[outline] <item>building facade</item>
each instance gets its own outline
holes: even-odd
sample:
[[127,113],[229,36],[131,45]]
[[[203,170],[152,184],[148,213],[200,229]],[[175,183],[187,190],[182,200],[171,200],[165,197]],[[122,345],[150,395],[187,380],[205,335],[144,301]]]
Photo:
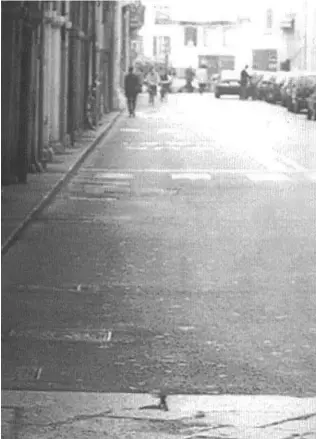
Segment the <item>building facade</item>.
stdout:
[[183,76],[185,69],[190,66],[195,69],[202,63],[207,65],[210,74],[219,72],[224,69],[241,69],[247,64],[252,65],[252,53],[253,47],[261,34],[257,27],[257,23],[252,21],[247,15],[247,10],[243,16],[223,10],[221,14],[215,13],[210,4],[206,5],[204,1],[199,11],[195,8],[175,8],[173,2],[160,3],[147,2],[146,7],[145,23],[142,30],[144,53],[146,57],[157,63],[166,63],[175,68],[179,76]]
[[256,38],[253,45],[253,49],[270,50],[277,53],[277,60],[276,65],[277,69],[284,67],[293,70],[301,70],[316,71],[316,4],[314,0],[290,0],[280,3],[267,0],[258,4],[257,14],[252,18],[257,30]]
[[48,162],[54,159],[54,154],[64,153],[66,147],[71,147],[82,130],[95,128],[103,114],[120,108],[122,79],[130,61],[130,42],[129,1],[63,1],[6,1],[1,3],[2,11],[2,134],[2,184],[25,183],[29,172],[41,172]]

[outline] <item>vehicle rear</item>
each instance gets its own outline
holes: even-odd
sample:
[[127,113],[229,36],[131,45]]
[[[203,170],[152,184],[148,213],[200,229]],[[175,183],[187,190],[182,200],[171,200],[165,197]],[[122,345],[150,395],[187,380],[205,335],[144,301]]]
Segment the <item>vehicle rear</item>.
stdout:
[[215,97],[218,98],[223,95],[239,95],[240,93],[240,85],[239,72],[231,71],[222,71],[219,79],[216,84],[215,89]]
[[271,103],[277,103],[282,101],[282,94],[281,92],[282,88],[286,81],[288,75],[284,72],[276,72],[270,79],[270,81],[267,87],[266,96],[266,100]]
[[292,88],[292,108],[295,113],[299,113],[303,110],[307,110],[308,106],[307,100],[313,92],[316,85],[316,72],[314,73],[310,73],[301,75],[295,82]]
[[313,91],[309,97],[307,99],[307,117],[309,120],[313,120],[316,121],[316,86],[315,86]]
[[282,105],[288,108],[290,99],[292,85],[298,75],[295,73],[291,72],[286,78],[280,90],[281,94],[281,101]]
[[263,74],[263,75],[257,86],[258,98],[258,99],[263,100],[267,100],[267,98],[271,85],[271,80],[272,74],[271,72],[267,72]]

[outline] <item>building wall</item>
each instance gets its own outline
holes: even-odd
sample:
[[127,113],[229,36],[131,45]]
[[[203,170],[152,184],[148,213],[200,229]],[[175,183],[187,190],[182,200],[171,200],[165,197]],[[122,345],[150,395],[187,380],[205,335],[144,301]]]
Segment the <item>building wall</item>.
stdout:
[[125,18],[125,29],[121,28],[122,7],[126,5],[126,1],[75,1],[63,0],[58,2],[52,1],[4,2],[2,6],[2,85],[3,101],[7,106],[7,110],[2,112],[2,183],[7,184],[19,182],[26,183],[28,172],[40,172],[49,161],[54,160],[54,153],[65,153],[65,149],[76,141],[76,137],[82,130],[96,126],[103,112],[119,108],[118,97],[121,93],[121,84],[119,79],[129,63],[129,30],[128,13]]
[[[254,15],[253,20],[257,30],[257,35],[254,41],[253,48],[260,48],[264,49],[273,48],[277,50],[279,63],[289,59],[291,62],[291,70],[316,70],[316,4],[315,0],[289,0],[286,2],[274,2],[270,0],[266,0],[259,3],[256,14]],[[267,12],[269,8],[272,12],[272,25],[269,29],[267,26]],[[288,23],[294,18],[294,27],[292,28],[281,25],[286,22]]]
[[172,66],[176,68],[185,68],[191,66],[194,68],[198,68],[199,57],[209,55],[216,54],[231,55],[233,50],[236,50],[237,45],[232,43],[236,41],[236,34],[240,29],[234,25],[227,26],[217,25],[206,25],[198,22],[194,25],[197,31],[197,38],[196,45],[189,46],[185,44],[185,29],[187,26],[178,22],[173,22],[172,8],[170,14],[171,24],[155,24],[155,17],[156,11],[155,4],[148,2],[146,5],[145,22],[142,31],[144,54],[146,57],[159,62],[163,62],[164,58],[164,53],[154,54],[154,37],[169,37],[171,42],[169,61]]

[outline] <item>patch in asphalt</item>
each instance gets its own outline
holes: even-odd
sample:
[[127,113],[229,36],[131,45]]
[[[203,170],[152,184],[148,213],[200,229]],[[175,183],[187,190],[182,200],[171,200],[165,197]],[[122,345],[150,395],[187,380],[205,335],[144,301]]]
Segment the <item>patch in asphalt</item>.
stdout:
[[20,366],[15,369],[15,372],[12,377],[12,380],[25,381],[35,381],[40,379],[42,372],[42,367],[22,366]]

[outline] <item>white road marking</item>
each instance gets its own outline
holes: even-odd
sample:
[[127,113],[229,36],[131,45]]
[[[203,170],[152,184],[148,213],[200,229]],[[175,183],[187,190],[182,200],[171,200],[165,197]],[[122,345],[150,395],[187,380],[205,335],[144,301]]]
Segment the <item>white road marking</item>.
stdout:
[[120,132],[139,132],[141,131],[140,128],[122,128],[121,127]]
[[[239,169],[228,169],[206,168],[173,168],[167,169],[169,168],[145,168],[141,169],[131,168],[127,168],[125,169],[118,169],[117,172],[118,173],[126,172],[130,174],[147,173],[159,173],[164,174],[168,173],[175,174],[183,174],[187,173],[194,174],[259,174],[263,174],[262,170],[254,169],[245,169],[247,168]],[[106,174],[114,176],[110,178],[115,178],[115,173],[111,174]],[[112,168],[109,172],[113,172]],[[269,174],[269,172],[265,172],[263,173]]]
[[107,183],[102,184],[102,188],[108,188],[120,186],[129,186],[130,184],[130,180],[134,178],[133,177],[127,181],[114,181],[116,180],[110,181],[105,182]]
[[167,141],[169,142],[165,144],[168,146],[184,146],[188,144],[188,141],[185,141],[179,140],[177,141]]
[[247,178],[248,178],[253,181],[291,181],[291,179],[285,175],[280,173],[259,173],[257,174],[246,174]]
[[287,165],[294,168],[297,171],[306,172],[308,171],[307,168],[306,168],[299,164],[295,161],[282,155],[278,155],[279,160],[283,161],[286,165]]
[[262,154],[258,155],[257,154],[252,156],[252,158],[256,160],[257,162],[266,167],[268,171],[273,172],[288,172],[289,170],[288,166],[286,166],[283,164],[279,162],[272,156]]
[[171,128],[160,128],[162,129],[158,129],[157,134],[170,133],[175,135],[179,135],[183,134],[177,129]]
[[172,180],[188,179],[191,180],[211,180],[211,175],[209,174],[203,173],[205,174],[199,173],[184,173],[180,174],[172,174],[171,176]]
[[316,173],[314,172],[315,173],[310,173],[309,175],[309,179],[314,180],[316,181]]
[[129,172],[128,174],[117,172],[118,173],[110,172],[108,173],[106,172],[102,173],[99,173],[95,175],[95,178],[104,179],[133,179],[133,177]]
[[110,198],[102,197],[102,199],[98,198],[91,198],[87,196],[88,197],[77,196],[79,197],[73,196],[68,196],[67,199],[77,201],[86,201],[90,203],[91,202],[96,202],[100,203],[101,202],[103,203],[107,201],[115,202],[118,201],[114,198]]
[[203,151],[213,152],[212,148],[210,146],[206,147],[202,147],[197,145],[193,146],[190,146],[180,147],[186,144],[185,143],[182,145],[176,145],[168,144],[157,146],[149,147],[152,145],[148,146],[127,146],[126,149],[129,150],[142,151],[146,150],[150,151],[154,151],[169,150],[178,151],[182,150],[183,152],[190,151],[196,152]]

